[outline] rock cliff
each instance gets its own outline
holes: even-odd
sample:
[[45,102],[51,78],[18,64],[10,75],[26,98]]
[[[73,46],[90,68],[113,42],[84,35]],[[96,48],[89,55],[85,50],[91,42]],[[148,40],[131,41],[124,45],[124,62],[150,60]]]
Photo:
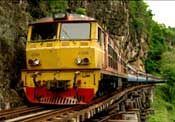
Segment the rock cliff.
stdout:
[[10,106],[12,107],[18,105],[22,103],[19,96],[14,89],[16,87],[20,74],[20,69],[25,66],[24,61],[24,49],[26,37],[26,30],[28,22],[30,19],[30,17],[26,11],[27,3],[23,1],[17,1],[3,0],[1,1],[0,2],[0,36],[0,86],[0,109],[9,108]]

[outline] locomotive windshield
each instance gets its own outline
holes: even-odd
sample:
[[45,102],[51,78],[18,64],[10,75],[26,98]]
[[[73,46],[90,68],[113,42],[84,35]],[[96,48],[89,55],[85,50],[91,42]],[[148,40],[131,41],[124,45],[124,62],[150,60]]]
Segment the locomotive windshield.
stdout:
[[52,40],[56,39],[56,38],[58,23],[40,23],[32,25],[32,31],[31,40],[34,41],[39,41],[48,40]]
[[61,28],[60,40],[64,41],[65,40],[89,40],[90,38],[90,23],[62,23]]

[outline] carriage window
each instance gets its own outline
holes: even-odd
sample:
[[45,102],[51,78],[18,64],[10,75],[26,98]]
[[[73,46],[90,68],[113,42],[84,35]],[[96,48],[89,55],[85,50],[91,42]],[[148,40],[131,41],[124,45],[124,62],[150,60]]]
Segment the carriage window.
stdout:
[[56,39],[57,29],[58,23],[38,23],[40,24],[36,24],[32,25],[32,31],[31,40],[34,41],[39,41],[54,39],[52,40]]
[[62,23],[61,28],[60,40],[78,40],[76,39],[81,40],[86,40],[90,39],[90,23]]
[[104,41],[104,32],[102,32],[102,31],[99,27],[98,30],[98,41],[101,47],[102,45],[102,44]]

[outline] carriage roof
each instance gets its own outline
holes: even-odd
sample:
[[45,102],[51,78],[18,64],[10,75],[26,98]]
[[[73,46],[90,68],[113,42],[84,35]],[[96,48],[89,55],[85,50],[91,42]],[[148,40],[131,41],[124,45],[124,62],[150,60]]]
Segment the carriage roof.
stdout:
[[45,23],[60,22],[96,22],[96,21],[95,19],[84,15],[76,14],[64,14],[61,13],[53,15],[53,17],[48,17],[42,18],[38,20],[36,22],[30,23],[33,24]]

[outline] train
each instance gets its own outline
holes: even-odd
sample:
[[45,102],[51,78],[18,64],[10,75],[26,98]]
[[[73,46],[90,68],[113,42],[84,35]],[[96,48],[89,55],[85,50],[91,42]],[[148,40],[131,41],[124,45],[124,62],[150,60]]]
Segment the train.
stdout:
[[143,83],[155,83],[163,81],[150,75],[142,71],[140,71],[128,64],[126,62],[124,58],[118,48],[116,42],[112,40],[106,30],[101,27],[98,23],[96,19],[84,15],[74,14],[70,14],[58,13],[50,17],[42,18],[33,23],[29,24],[28,28],[26,48],[26,69],[22,69],[21,74],[21,79],[26,97],[30,103],[43,104],[66,105],[87,104],[91,103],[94,99],[114,91],[128,84]]

